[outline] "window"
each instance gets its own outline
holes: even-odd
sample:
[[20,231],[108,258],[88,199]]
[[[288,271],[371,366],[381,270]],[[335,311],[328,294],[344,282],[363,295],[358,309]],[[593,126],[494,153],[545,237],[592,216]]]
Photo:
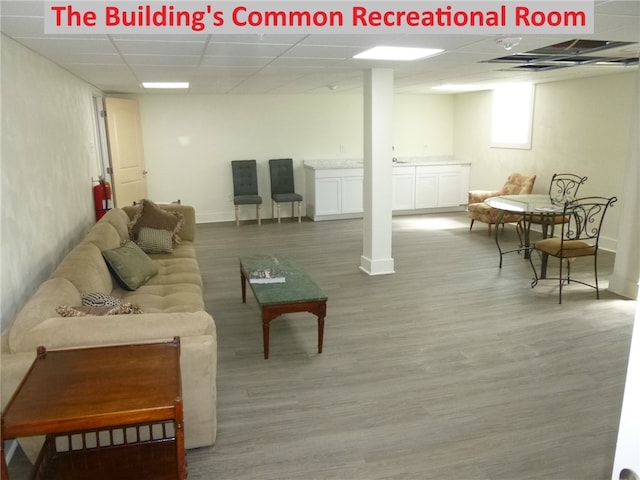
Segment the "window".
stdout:
[[492,131],[491,147],[508,148],[530,149],[533,112],[534,85],[526,83],[499,85],[493,92]]

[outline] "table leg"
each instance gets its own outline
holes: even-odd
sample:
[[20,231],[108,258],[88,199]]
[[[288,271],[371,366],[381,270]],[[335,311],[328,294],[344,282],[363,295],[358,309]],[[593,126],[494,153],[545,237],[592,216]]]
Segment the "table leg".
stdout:
[[241,267],[240,271],[241,279],[242,303],[246,303],[246,277]]
[[270,327],[270,323],[271,319],[263,313],[263,345],[264,359],[269,359],[269,347]]
[[499,268],[502,268],[502,260],[503,254],[498,238],[499,230],[499,226],[502,221],[505,212],[501,210],[498,214],[496,221],[494,230],[495,238],[495,242],[498,249],[500,258],[499,263]]
[[324,327],[326,312],[326,303],[322,302],[324,303],[319,304],[317,313],[318,321],[318,353],[321,354],[323,350]]

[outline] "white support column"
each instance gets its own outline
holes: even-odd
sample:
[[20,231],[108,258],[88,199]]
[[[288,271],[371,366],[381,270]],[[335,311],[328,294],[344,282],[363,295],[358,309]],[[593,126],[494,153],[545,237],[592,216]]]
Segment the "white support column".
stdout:
[[610,278],[608,290],[628,298],[636,299],[638,295],[640,275],[640,251],[638,247],[640,236],[640,193],[638,187],[640,183],[640,138],[638,134],[640,126],[640,73],[636,72],[637,81],[634,102],[636,106],[632,113],[630,133],[630,148],[625,175],[625,182],[623,194],[618,195],[621,210],[619,219],[618,236],[613,274]]
[[[621,199],[622,208],[614,269],[609,285],[609,290],[629,298],[637,298],[640,263],[638,248],[638,238],[640,238],[640,196],[638,192],[640,181],[640,141],[638,137],[640,102],[640,72],[637,73],[634,116],[631,122],[631,145],[624,192]],[[612,480],[619,480],[623,478],[636,478],[640,474],[640,304],[637,305],[631,342],[625,387],[612,474]],[[635,477],[628,472],[634,472]]]
[[370,275],[377,275],[395,273],[392,255],[392,145],[393,89],[393,71],[389,69],[372,69],[365,72],[364,79],[364,190],[363,194],[364,208],[363,253],[361,258],[360,269]]

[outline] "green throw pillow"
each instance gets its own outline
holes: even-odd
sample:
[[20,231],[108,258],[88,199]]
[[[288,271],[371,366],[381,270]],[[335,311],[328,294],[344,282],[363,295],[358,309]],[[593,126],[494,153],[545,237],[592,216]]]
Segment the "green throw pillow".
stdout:
[[145,283],[151,278],[158,273],[158,268],[151,258],[132,241],[128,241],[123,246],[110,250],[103,251],[102,253],[109,268],[123,288],[130,290],[135,290]]

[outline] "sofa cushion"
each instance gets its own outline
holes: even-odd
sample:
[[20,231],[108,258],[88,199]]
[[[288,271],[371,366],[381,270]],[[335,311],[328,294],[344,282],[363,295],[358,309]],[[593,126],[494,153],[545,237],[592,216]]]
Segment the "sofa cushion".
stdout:
[[[83,240],[83,242],[89,242],[95,244],[100,251],[116,248],[121,245],[122,245],[123,241],[117,229],[111,223],[105,222],[101,222],[92,227]],[[128,240],[128,233],[124,240]]]
[[117,295],[122,301],[137,304],[147,313],[169,313],[192,312],[200,312],[205,310],[202,288],[194,284],[185,283],[183,284],[159,285],[147,284],[134,291],[130,291],[122,289],[113,290],[114,295]]
[[145,283],[151,278],[158,273],[158,267],[148,255],[144,252],[133,241],[127,241],[123,246],[102,252],[103,256],[111,271],[118,281],[118,283],[128,290],[135,290]]
[[63,277],[70,281],[82,294],[86,294],[94,292],[110,293],[113,287],[112,277],[100,251],[99,247],[92,243],[88,242],[84,242],[79,244],[71,250],[52,274],[51,278]]
[[98,224],[107,223],[111,224],[115,228],[118,233],[120,237],[120,244],[129,239],[129,227],[130,219],[128,215],[124,210],[119,208],[114,209],[110,210],[98,221]]
[[129,303],[121,303],[114,306],[107,305],[99,306],[87,306],[83,305],[77,306],[69,306],[63,305],[56,307],[56,312],[63,317],[96,316],[127,314],[140,314],[144,313],[139,306]]
[[24,338],[29,336],[30,331],[35,328],[48,318],[57,316],[55,306],[63,304],[76,305],[81,303],[81,294],[75,286],[68,279],[59,277],[50,279],[42,283],[34,294],[30,298],[17,315],[13,324],[9,331],[9,344],[10,350],[14,351],[15,346],[23,341]]
[[181,214],[174,212],[167,212],[151,201],[147,199],[143,199],[138,213],[134,218],[131,225],[131,238],[135,240],[137,239],[141,228],[146,227],[157,229],[162,229],[170,231],[174,242],[179,243],[181,239],[179,233],[184,222],[184,218]]
[[168,230],[145,227],[139,228],[139,230],[136,242],[143,251],[147,253],[171,253],[173,250],[172,232]]

